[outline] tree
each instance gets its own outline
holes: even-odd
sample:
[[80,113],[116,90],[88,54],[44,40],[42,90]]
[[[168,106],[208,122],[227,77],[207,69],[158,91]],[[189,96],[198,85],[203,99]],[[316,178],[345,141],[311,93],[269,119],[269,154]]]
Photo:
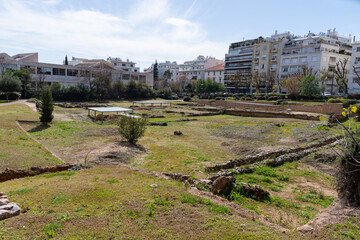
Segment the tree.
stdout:
[[251,78],[249,78],[249,74],[246,74],[242,72],[238,71],[231,75],[229,81],[230,79],[229,84],[234,86],[236,94],[237,93],[239,92],[239,87],[244,85],[248,85],[250,82]]
[[7,100],[8,100],[9,95],[14,94],[21,96],[21,93],[20,93],[22,90],[21,86],[21,82],[17,76],[16,76],[11,72],[4,72],[0,77],[0,95],[5,95]]
[[260,93],[261,91],[260,92],[260,87],[263,85],[264,79],[263,75],[261,75],[258,73],[253,73],[252,78],[252,85],[254,86],[255,90],[256,93]]
[[156,61],[153,68],[153,76],[154,82],[158,81],[159,79],[158,66],[157,59]]
[[318,78],[312,75],[308,75],[304,77],[303,78],[300,83],[300,94],[304,96],[309,96],[307,97],[315,96],[320,94],[319,82]]
[[127,83],[126,88],[126,96],[129,98],[137,98],[138,96],[138,92],[137,83],[133,80],[131,80]]
[[20,79],[21,83],[22,90],[21,92],[22,98],[28,98],[30,95],[30,91],[31,77],[29,73],[25,70],[15,70],[14,72],[13,70],[13,75],[18,77]]
[[120,78],[113,84],[112,89],[113,87],[113,91],[112,91],[115,98],[117,98],[117,99],[123,96],[125,92],[125,87],[123,82]]
[[281,87],[284,88],[289,95],[298,95],[300,91],[300,84],[301,80],[295,76],[293,76],[286,79],[281,82]]
[[146,118],[137,118],[133,117],[121,116],[118,121],[120,135],[124,138],[130,143],[135,144],[138,140],[140,138],[144,135],[148,121]]
[[204,79],[199,79],[198,81],[197,79],[196,86],[196,92],[199,93],[204,93],[205,91],[205,85],[206,83]]
[[348,64],[349,58],[345,58],[343,59],[341,61],[341,59],[337,62],[334,70],[335,78],[340,89],[344,90],[345,94],[349,93],[348,92]]
[[40,101],[41,99],[40,108],[40,121],[42,124],[43,125],[48,125],[53,119],[53,114],[52,116],[53,108],[53,102],[51,90],[49,86],[44,86],[41,92],[41,96]]
[[65,56],[64,65],[68,65],[68,60],[67,55]]

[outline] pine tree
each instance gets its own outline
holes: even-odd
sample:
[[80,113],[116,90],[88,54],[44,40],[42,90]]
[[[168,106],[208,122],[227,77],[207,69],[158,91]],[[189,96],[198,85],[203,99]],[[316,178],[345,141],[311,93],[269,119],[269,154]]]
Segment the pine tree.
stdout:
[[49,86],[44,86],[41,93],[41,97],[40,110],[39,108],[40,114],[40,121],[42,124],[43,125],[47,125],[52,121],[53,117],[52,113],[53,111],[53,102],[51,90]]
[[68,59],[66,54],[65,58],[64,65],[68,65]]

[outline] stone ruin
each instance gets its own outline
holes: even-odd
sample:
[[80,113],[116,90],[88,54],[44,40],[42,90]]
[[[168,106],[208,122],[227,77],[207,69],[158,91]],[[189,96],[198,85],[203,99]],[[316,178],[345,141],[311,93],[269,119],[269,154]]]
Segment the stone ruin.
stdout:
[[20,214],[20,210],[19,206],[15,203],[10,203],[10,202],[7,196],[2,192],[0,192],[0,220],[2,220],[16,216]]

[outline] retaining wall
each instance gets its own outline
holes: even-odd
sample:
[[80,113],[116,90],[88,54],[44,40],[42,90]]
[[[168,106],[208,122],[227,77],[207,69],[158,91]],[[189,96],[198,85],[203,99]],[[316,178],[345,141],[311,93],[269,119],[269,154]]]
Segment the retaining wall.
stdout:
[[[342,104],[336,103],[324,103],[317,105],[313,106],[299,105],[283,105],[285,106],[274,105],[274,102],[248,101],[244,102],[236,101],[228,101],[220,100],[216,101],[212,100],[191,100],[194,102],[201,104],[208,105],[216,107],[231,108],[249,110],[257,111],[261,110],[266,111],[287,111],[289,108],[291,111],[306,112],[318,113],[325,114],[329,114],[333,113],[337,114],[341,114],[343,110]],[[250,105],[252,103],[261,104],[268,105],[266,106],[256,105],[252,106]],[[268,106],[272,104],[274,106]]]

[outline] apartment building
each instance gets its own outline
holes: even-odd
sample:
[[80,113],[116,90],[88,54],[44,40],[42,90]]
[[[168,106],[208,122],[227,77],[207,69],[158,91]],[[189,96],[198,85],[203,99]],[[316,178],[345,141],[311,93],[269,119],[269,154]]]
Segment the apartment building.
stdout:
[[[310,33],[304,37],[292,37],[286,42],[283,48],[280,63],[280,67],[279,78],[282,80],[287,78],[292,75],[302,71],[302,69],[311,69],[320,75],[322,71],[333,71],[335,68],[338,61],[350,58],[351,52],[351,36],[348,38],[338,36],[338,34],[334,29],[333,31],[329,30],[327,34],[323,33],[317,35]],[[334,94],[341,90],[334,79],[330,79],[324,83],[325,91]],[[347,64],[347,70],[349,70],[349,64]]]
[[354,42],[352,46],[352,53],[350,63],[350,67],[348,83],[349,93],[354,94],[360,94],[360,87],[359,82],[360,84],[360,77],[359,79],[360,73],[360,42]]
[[254,50],[252,66],[253,66],[252,71],[253,86],[259,90],[263,93],[268,93],[273,91],[273,86],[278,84],[278,78],[280,66],[280,60],[283,47],[287,39],[290,35],[290,32],[278,34],[275,30],[275,34],[259,42],[254,45]]
[[192,80],[205,79],[205,69],[207,69],[215,66],[224,63],[224,61],[217,59],[213,57],[205,57],[201,55],[199,55],[195,60],[187,61],[184,62],[184,64],[180,64],[179,67],[179,78],[181,75],[185,76],[188,80]]
[[[158,69],[159,79],[161,79],[166,71],[169,70],[171,74],[171,77],[169,81],[176,81],[178,80],[179,70],[179,66],[176,61],[170,62],[171,61],[166,61],[164,62],[158,63]],[[154,64],[152,64],[147,70],[146,68],[146,72],[153,72],[154,66]]]
[[[251,78],[253,66],[254,52],[254,46],[263,40],[262,36],[258,38],[239,42],[231,43],[227,54],[225,54],[224,78],[224,82],[227,92],[231,92],[248,93],[252,92],[251,85]],[[235,76],[239,78],[235,84],[233,78]]]
[[224,84],[224,64],[220,64],[206,69],[205,70],[204,79],[209,79],[209,78],[215,82],[219,83]]
[[102,59],[85,59],[75,58],[71,61],[69,61],[69,65],[44,63],[38,61],[38,53],[27,53],[10,56],[5,53],[0,53],[0,73],[8,69],[17,70],[23,69],[30,73],[32,80],[36,82],[41,81],[48,83],[50,85],[53,83],[59,83],[63,85],[89,84],[90,81],[96,78],[99,74],[104,73],[110,74],[113,80],[121,80],[125,83],[132,79],[146,84],[151,87],[153,87],[153,78],[152,74],[135,72],[130,72],[119,69],[117,66],[110,62]]

